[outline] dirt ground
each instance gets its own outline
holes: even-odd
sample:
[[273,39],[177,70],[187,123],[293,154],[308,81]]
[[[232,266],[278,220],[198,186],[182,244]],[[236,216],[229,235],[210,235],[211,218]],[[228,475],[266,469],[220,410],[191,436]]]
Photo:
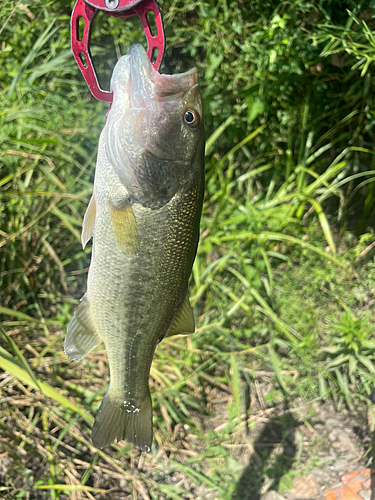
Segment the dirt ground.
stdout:
[[[312,499],[321,500],[328,499],[327,494],[329,490],[342,487],[346,475],[366,470],[366,478],[370,477],[371,449],[373,438],[370,432],[371,406],[366,414],[358,412],[349,412],[345,407],[337,408],[331,403],[306,403],[296,401],[293,405],[293,409],[266,410],[262,419],[259,414],[254,430],[249,432],[253,439],[253,451],[243,472],[236,491],[235,500],[281,500]],[[371,500],[370,487],[367,492],[362,491],[360,496],[347,496],[345,500]],[[246,462],[245,455],[241,460]],[[280,489],[281,495],[275,492]],[[337,500],[341,498],[338,494]]]
[[[356,495],[343,497],[339,495],[327,497],[327,491],[343,486],[343,477],[354,472],[366,470],[372,463],[373,436],[370,431],[372,424],[372,402],[368,402],[367,410],[348,410],[342,402],[337,408],[332,402],[325,402],[296,400],[289,404],[281,403],[271,408],[261,405],[262,398],[255,395],[237,430],[230,434],[225,443],[218,441],[216,446],[224,446],[242,467],[232,495],[226,495],[224,499],[239,500],[371,500],[371,488],[365,488]],[[94,488],[111,489],[111,494],[92,493],[91,497],[76,494],[59,496],[61,500],[78,500],[82,498],[120,500],[149,499],[146,489],[165,483],[182,486],[190,494],[179,497],[183,499],[221,500],[222,496],[216,489],[190,479],[186,471],[192,457],[199,457],[209,442],[179,424],[164,437],[155,428],[155,440],[157,444],[157,455],[143,454],[122,443],[118,451],[109,453],[109,459],[103,456],[96,456],[97,450],[90,445],[89,429],[81,431],[72,424],[71,434],[67,434],[53,453],[58,453],[62,472],[59,481],[68,484],[79,484],[85,471],[91,466],[93,472],[86,484]],[[19,386],[4,372],[0,377],[3,384],[0,448],[0,500],[13,500],[17,491],[25,490],[28,500],[51,498],[48,492],[34,490],[35,481],[49,476],[51,450],[47,444],[46,436],[39,421],[31,427],[25,415],[32,419],[34,412],[48,408],[48,400],[39,403],[39,410],[34,398],[22,392]],[[231,403],[231,396],[228,391],[213,386],[206,392],[210,415],[204,418],[198,416],[205,434],[219,435],[228,423],[228,409]],[[49,433],[49,438],[54,444],[63,424],[59,427],[60,418],[54,417]],[[173,497],[157,493],[157,500],[166,500]],[[134,484],[139,489],[134,493]],[[83,445],[77,445],[78,439]]]

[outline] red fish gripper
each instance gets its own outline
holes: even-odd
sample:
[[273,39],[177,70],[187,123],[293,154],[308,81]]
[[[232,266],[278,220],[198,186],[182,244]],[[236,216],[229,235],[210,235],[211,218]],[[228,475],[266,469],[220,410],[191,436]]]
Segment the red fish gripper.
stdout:
[[[116,17],[130,17],[138,14],[141,21],[146,37],[148,45],[148,55],[155,69],[158,70],[160,66],[165,46],[165,40],[161,14],[156,2],[156,0],[77,0],[72,13],[71,20],[71,44],[74,57],[93,96],[99,100],[112,103],[114,93],[101,89],[93,62],[90,53],[90,43],[92,24],[97,12],[101,11],[108,15]],[[147,16],[150,12],[154,13],[157,31],[154,36],[151,31],[147,18]],[[84,23],[82,39],[79,38],[79,24],[82,19]]]

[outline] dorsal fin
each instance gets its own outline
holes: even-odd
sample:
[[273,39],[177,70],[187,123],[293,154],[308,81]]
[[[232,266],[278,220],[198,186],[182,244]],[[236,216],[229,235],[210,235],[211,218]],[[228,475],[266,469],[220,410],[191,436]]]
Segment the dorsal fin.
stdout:
[[185,299],[181,306],[181,307],[173,322],[166,335],[167,336],[171,336],[179,334],[187,334],[194,333],[195,329],[195,323],[194,318],[193,311],[190,304],[188,293]]
[[93,235],[94,233],[96,213],[96,205],[94,195],[92,195],[84,217],[83,224],[81,239],[83,248],[85,248],[87,243]]

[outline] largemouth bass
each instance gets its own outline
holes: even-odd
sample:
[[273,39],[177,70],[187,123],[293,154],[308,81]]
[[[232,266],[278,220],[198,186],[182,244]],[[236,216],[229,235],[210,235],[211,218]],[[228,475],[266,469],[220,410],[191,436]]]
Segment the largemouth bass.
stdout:
[[188,296],[188,281],[197,249],[204,185],[204,141],[202,103],[197,81],[197,69],[178,75],[161,75],[152,66],[142,45],[135,45],[116,63],[111,82],[114,98],[105,126],[100,136],[93,194],[83,221],[82,242],[84,247],[93,236],[93,248],[86,293],[75,311],[67,330],[65,353],[73,360],[79,360],[103,341],[107,352],[110,374],[110,385],[97,414],[92,433],[93,444],[99,448],[109,446],[115,439],[127,441],[148,452],[152,443],[152,407],[148,381],[151,364],[156,346],[166,335],[194,332],[194,319]]

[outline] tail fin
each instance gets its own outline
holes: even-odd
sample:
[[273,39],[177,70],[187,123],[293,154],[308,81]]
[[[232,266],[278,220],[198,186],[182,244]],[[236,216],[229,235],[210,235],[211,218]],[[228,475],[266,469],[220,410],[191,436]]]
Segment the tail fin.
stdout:
[[152,407],[150,393],[138,406],[133,402],[122,401],[111,395],[110,389],[105,396],[99,409],[96,417],[92,432],[92,441],[95,447],[101,449],[108,446],[116,439],[119,441],[124,440],[135,445],[143,451],[149,452],[151,448],[153,436],[152,421]]

